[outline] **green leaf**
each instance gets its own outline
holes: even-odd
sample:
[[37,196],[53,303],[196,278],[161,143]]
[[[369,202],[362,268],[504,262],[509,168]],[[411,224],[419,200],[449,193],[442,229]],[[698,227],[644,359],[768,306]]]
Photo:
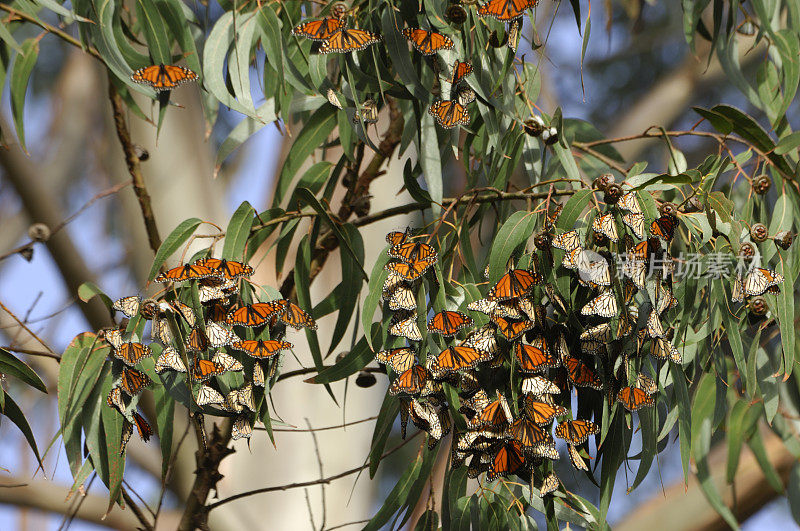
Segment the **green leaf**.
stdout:
[[582,189],[576,191],[566,202],[562,211],[557,220],[557,224],[558,228],[564,231],[568,231],[573,229],[578,218],[589,203],[593,195],[592,189]]
[[409,502],[409,492],[419,476],[422,470],[424,461],[426,460],[427,455],[423,456],[417,455],[416,459],[404,472],[398,480],[395,486],[386,498],[381,508],[365,526],[362,531],[369,531],[381,529],[389,520],[394,513],[405,503]]
[[728,484],[732,484],[734,480],[737,471],[742,447],[746,431],[744,427],[745,416],[748,410],[751,406],[744,400],[738,400],[733,406],[730,411],[727,424],[727,437],[728,449],[726,475],[726,480]]
[[[363,270],[362,264],[364,257],[364,243],[360,233],[355,227],[346,223],[342,228],[347,234],[347,238],[352,244],[359,260],[355,260],[347,253],[340,253],[342,280],[334,291],[336,295],[336,302],[335,306],[338,312],[329,347],[328,354],[332,353],[342,339],[350,324],[353,314],[360,299],[362,280],[357,273],[359,269]],[[355,326],[356,331],[358,327],[357,315]]]
[[136,9],[140,23],[143,29],[149,53],[155,64],[172,64],[172,59],[170,49],[169,34],[167,30],[166,24],[152,0],[136,0]]
[[44,470],[44,466],[32,431],[27,420],[22,411],[10,395],[6,393],[4,398],[3,413],[10,420],[18,427],[26,439],[38,462],[40,467]]
[[780,139],[775,148],[774,152],[779,155],[783,155],[788,153],[796,149],[800,144],[800,132],[794,132]]
[[617,472],[625,457],[627,446],[625,439],[630,437],[629,431],[626,435],[623,413],[618,409],[607,435],[602,444],[601,482],[600,489],[600,501],[598,505],[600,512],[600,522],[605,522],[611,500]]
[[385,396],[378,415],[373,433],[370,449],[369,458],[369,472],[370,478],[374,477],[381,460],[384,448],[389,435],[391,432],[394,421],[398,414],[400,407],[399,400],[387,393]]
[[162,479],[166,478],[169,467],[172,454],[172,447],[174,416],[176,400],[171,397],[166,387],[161,385],[154,387],[153,391],[157,415],[156,422],[156,429],[161,449],[162,459]]
[[431,209],[434,217],[439,217],[441,210],[441,205],[443,197],[442,164],[438,141],[437,130],[432,116],[427,112],[422,115],[420,122],[420,137],[418,149],[420,156],[419,161],[427,187],[427,191],[431,198]]
[[47,389],[45,385],[39,377],[28,365],[8,351],[0,347],[0,373],[8,376],[12,376],[31,386],[47,394]]
[[489,258],[490,272],[490,282],[496,282],[506,271],[506,266],[514,250],[526,242],[532,235],[536,222],[536,216],[526,211],[518,211],[511,215],[503,224],[498,231],[491,249]]
[[374,315],[382,296],[382,287],[389,273],[383,269],[388,262],[389,258],[386,252],[381,252],[378,256],[369,277],[368,288],[368,293],[363,304],[362,317],[362,329],[370,347],[374,351],[375,347],[372,342],[370,333],[372,326]]
[[781,479],[778,473],[772,464],[769,458],[761,436],[758,430],[754,430],[749,440],[748,444],[755,456],[770,486],[779,494],[784,494],[784,487]]
[[670,363],[670,373],[673,380],[675,393],[679,411],[679,433],[681,460],[684,476],[684,480],[688,482],[689,472],[689,466],[691,446],[691,429],[692,425],[691,408],[688,389],[686,383],[684,374],[679,365],[674,363]]
[[[325,369],[315,376],[305,380],[309,383],[320,384],[329,383],[343,379],[361,370],[374,359],[374,354],[368,345],[366,337],[362,337],[350,351],[339,361],[334,365]],[[377,339],[380,332],[380,323],[373,323],[372,337],[373,341]]]
[[360,273],[365,281],[369,278],[364,270],[361,261],[353,248],[349,240],[345,235],[339,225],[334,222],[325,208],[319,202],[310,190],[303,188],[299,188],[294,192],[298,198],[308,204],[319,214],[321,219],[327,223],[333,231],[340,243],[340,246],[348,253],[350,257],[358,267]]
[[184,5],[178,0],[154,0],[158,8],[162,18],[166,22],[170,32],[175,38],[182,51],[188,66],[202,78],[202,67],[200,57],[197,51],[196,44],[192,32],[192,26],[198,23],[196,18],[191,10],[188,6]]
[[727,198],[723,192],[719,191],[708,193],[708,206],[710,206],[723,222],[728,223],[732,221],[732,214],[735,207],[734,202]]
[[109,311],[111,311],[113,303],[111,299],[104,293],[102,289],[92,282],[83,282],[78,288],[77,293],[81,301],[88,303],[93,297],[98,296]]
[[229,260],[241,260],[245,253],[245,249],[252,226],[255,220],[255,210],[248,201],[244,201],[237,209],[232,216],[226,230],[225,240],[222,253],[222,257]]
[[24,105],[31,73],[38,57],[39,49],[38,39],[27,39],[21,46],[22,52],[15,57],[11,71],[10,82],[10,90],[12,115],[20,145],[27,154],[24,133]]
[[0,24],[0,40],[4,41],[11,48],[19,54],[24,54],[24,51],[13,37],[6,24]]
[[800,463],[795,463],[791,470],[788,480],[787,496],[791,513],[793,518],[798,525],[800,525]]
[[[261,119],[255,112],[254,108],[249,108],[235,99],[232,94],[228,91],[225,74],[229,47],[236,41],[234,19],[236,24],[243,24],[252,19],[253,14],[237,15],[233,12],[228,11],[219,17],[205,42],[203,53],[204,86],[223,104],[232,109],[256,119]],[[236,60],[235,56],[230,58],[230,61]]]
[[278,178],[273,207],[280,206],[293,180],[296,176],[300,168],[308,157],[323,144],[336,126],[336,108],[326,104],[309,117],[300,133],[292,144]]
[[159,248],[155,256],[154,261],[148,276],[148,280],[152,281],[158,273],[161,266],[165,263],[166,259],[176,251],[190,238],[202,221],[197,218],[190,218],[180,223],[166,238]]

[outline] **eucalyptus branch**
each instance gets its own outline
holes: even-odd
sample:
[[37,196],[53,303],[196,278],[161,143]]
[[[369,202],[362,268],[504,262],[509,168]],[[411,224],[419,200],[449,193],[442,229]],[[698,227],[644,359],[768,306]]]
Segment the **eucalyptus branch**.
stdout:
[[51,351],[50,352],[28,349],[20,348],[12,346],[0,346],[0,349],[6,350],[12,352],[34,356],[48,357],[57,361],[60,362],[61,358],[58,354],[56,354]]
[[[322,484],[326,484],[338,479],[357,473],[369,467],[369,463],[329,477],[316,480],[262,488],[241,493],[225,498],[207,506],[205,511],[210,511],[224,504],[243,498],[258,494],[277,491],[282,491]],[[419,431],[397,446],[386,452],[381,456],[381,460],[385,458],[399,450],[423,432]]]
[[[349,426],[365,423],[377,419],[377,416],[372,416],[370,417],[359,420],[341,424],[316,428],[303,429],[299,428],[294,429],[276,428],[271,429],[274,432],[298,433],[311,432],[317,432],[331,430],[342,429]],[[266,428],[257,427],[253,430],[266,431]]]
[[125,118],[125,108],[123,102],[109,76],[108,84],[109,96],[112,105],[114,121],[118,137],[122,146],[127,166],[132,179],[134,190],[141,209],[149,244],[155,254],[161,245],[161,239],[159,235],[149,193],[147,190],[141,170],[139,157],[132,142]]
[[36,17],[7,5],[0,2],[0,10],[3,10],[20,19],[34,24],[38,26],[68,43],[81,49],[104,63],[102,56],[94,47],[86,46],[74,37],[63,31],[43,21]]

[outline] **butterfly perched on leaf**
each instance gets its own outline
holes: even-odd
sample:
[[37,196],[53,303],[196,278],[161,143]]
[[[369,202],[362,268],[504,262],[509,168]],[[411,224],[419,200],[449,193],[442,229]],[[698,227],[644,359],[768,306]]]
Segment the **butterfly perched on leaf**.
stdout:
[[297,36],[301,36],[316,41],[324,41],[331,38],[342,26],[341,21],[336,18],[326,17],[319,20],[304,22],[293,28],[291,34]]
[[482,351],[472,347],[461,345],[456,346],[449,346],[436,357],[436,366],[437,371],[452,372],[475,367],[476,365],[493,357],[492,353]]
[[155,364],[155,371],[160,374],[167,370],[171,370],[179,372],[186,372],[187,370],[185,365],[179,354],[175,348],[168,346],[161,353],[158,357]]
[[184,265],[173,268],[155,277],[155,282],[180,282],[195,279],[202,279],[216,275],[215,271],[205,266],[193,264],[186,264]]
[[533,8],[537,5],[538,0],[491,0],[479,6],[478,11],[478,15],[492,17],[502,21],[507,21],[516,19],[522,16],[526,10]]
[[645,236],[645,221],[644,214],[640,212],[635,213],[627,213],[622,215],[622,220],[625,225],[629,227],[634,234],[639,239],[643,239]]
[[525,465],[524,447],[518,440],[513,439],[503,444],[494,456],[490,465],[486,480],[492,481],[497,478],[520,471]]
[[540,425],[546,424],[553,420],[556,416],[563,416],[569,412],[566,408],[553,404],[552,399],[538,398],[531,395],[525,395],[524,412],[526,417],[533,422]]
[[580,237],[576,230],[571,230],[560,235],[554,236],[551,240],[551,245],[554,247],[568,252],[580,247]]
[[673,239],[677,222],[676,217],[666,214],[661,216],[652,222],[650,228],[650,232],[654,235],[668,243]]
[[211,361],[216,364],[223,367],[225,371],[231,371],[235,372],[243,370],[243,365],[237,359],[230,355],[222,352],[216,352],[212,357]]
[[253,268],[249,265],[234,261],[229,261],[224,259],[210,258],[196,260],[195,264],[209,268],[217,274],[228,280],[234,281],[243,278],[250,277],[253,273]]
[[244,340],[231,343],[230,348],[244,352],[251,357],[259,359],[267,359],[272,357],[284,350],[292,348],[293,345],[289,342],[273,340]]
[[135,396],[145,388],[150,386],[152,382],[148,376],[145,373],[129,367],[124,366],[121,373],[120,387],[130,396]]
[[419,241],[405,241],[389,247],[388,255],[392,258],[398,259],[406,263],[410,264],[422,261],[435,263],[438,259],[438,254],[434,248],[430,245]]
[[542,349],[536,346],[525,344],[520,341],[514,344],[514,352],[517,362],[517,369],[524,373],[533,373],[542,372],[549,368],[561,365],[561,361],[558,356],[551,354],[546,348]]
[[378,108],[376,102],[372,99],[366,99],[360,106],[360,110],[355,111],[353,118],[353,123],[357,123],[361,121],[368,124],[373,124],[378,122],[379,114]]
[[232,424],[231,433],[231,439],[235,441],[244,438],[250,439],[253,429],[252,425],[246,415],[239,415]]
[[434,258],[429,260],[417,260],[410,263],[404,262],[392,262],[386,265],[384,269],[390,272],[390,276],[393,272],[400,280],[411,282],[421,277],[436,261]]
[[404,28],[401,32],[404,37],[410,41],[416,50],[426,56],[435,54],[440,50],[452,49],[455,43],[448,37],[437,32],[414,28]]
[[131,76],[131,80],[137,83],[148,85],[155,89],[158,92],[171,90],[183,83],[197,80],[198,76],[195,72],[185,67],[170,65],[159,64],[142,68],[135,71]]
[[[483,427],[488,426],[494,428],[499,428],[508,425],[514,420],[508,403],[504,395],[498,393],[498,398],[482,407],[468,422],[469,427]],[[484,405],[482,401],[477,405]]]
[[210,405],[223,405],[225,402],[225,398],[220,392],[206,384],[202,384],[199,388],[195,400],[198,406]]
[[131,318],[139,312],[140,304],[142,300],[140,296],[131,296],[118,299],[112,303],[112,308],[121,312],[127,317]]
[[212,377],[220,375],[226,372],[225,367],[219,364],[209,360],[200,359],[196,359],[193,364],[191,373],[194,381],[201,382],[209,379]]
[[771,288],[776,286],[784,281],[784,277],[774,271],[763,268],[754,268],[745,277],[743,283],[743,290],[746,295],[753,296],[760,296]]
[[278,314],[278,318],[281,322],[298,330],[302,328],[307,328],[313,330],[317,330],[317,325],[312,316],[290,301],[284,300],[279,301],[279,303],[283,305],[284,311]]
[[225,318],[225,323],[231,325],[236,325],[248,327],[260,326],[266,323],[273,317],[285,311],[285,307],[281,302],[275,301],[270,302],[261,302],[243,306],[230,311]]
[[641,388],[628,386],[619,390],[615,399],[622,404],[628,411],[635,411],[643,407],[652,407],[655,402],[653,397],[649,395]]
[[614,221],[614,217],[612,213],[606,213],[606,214],[596,217],[591,225],[594,232],[605,236],[613,242],[618,242],[618,235],[616,225]]
[[511,320],[497,316],[492,316],[492,321],[508,342],[518,338],[525,332],[534,328],[536,324],[535,322],[527,319],[519,320]]
[[422,336],[416,321],[417,318],[416,313],[412,312],[401,311],[396,313],[393,317],[390,323],[389,333],[396,336],[401,336],[413,341],[422,341]]
[[599,295],[584,306],[581,310],[581,314],[585,316],[596,315],[601,317],[610,318],[616,316],[619,312],[619,310],[614,292],[610,290],[605,290]]
[[560,485],[560,479],[553,473],[549,473],[544,479],[542,484],[540,488],[540,496],[544,496],[550,494],[556,490],[557,490]]
[[587,387],[598,390],[602,389],[602,382],[596,372],[580,359],[572,357],[567,357],[564,361],[564,365],[567,369],[568,378],[573,385],[580,387]]
[[497,282],[488,292],[486,298],[490,301],[501,301],[518,298],[525,296],[534,286],[543,282],[542,276],[536,272],[523,269],[511,269],[504,275]]
[[456,60],[453,66],[451,84],[454,86],[458,85],[466,76],[473,72],[473,68],[470,62],[463,62]]
[[540,396],[561,393],[561,388],[557,385],[549,380],[541,376],[535,376],[526,378],[522,379],[521,389],[523,394],[529,395]]
[[586,463],[583,458],[578,451],[573,445],[567,445],[569,458],[572,464],[577,470],[588,471],[589,469]]
[[151,350],[149,346],[140,343],[132,342],[124,343],[113,352],[115,356],[129,366],[134,366],[141,360],[151,355]]
[[657,337],[654,341],[652,351],[652,355],[658,359],[669,359],[676,363],[682,363],[682,357],[680,351],[668,340],[662,337]]
[[473,319],[463,313],[455,311],[443,310],[432,317],[427,324],[427,330],[447,337],[455,335],[458,331],[473,324]]
[[428,376],[427,371],[424,366],[416,364],[401,374],[390,384],[388,392],[393,396],[401,393],[409,395],[416,395],[420,393],[425,386]]
[[531,420],[525,417],[519,417],[507,428],[506,435],[512,439],[519,441],[524,447],[529,448],[535,447],[541,445],[545,445],[554,442],[548,431],[544,429]]
[[107,396],[106,404],[110,407],[116,408],[120,413],[124,414],[126,407],[122,394],[121,389],[118,385],[112,388]]
[[457,101],[447,100],[437,100],[429,107],[428,111],[434,118],[439,125],[445,128],[452,128],[460,125],[464,126],[468,125],[470,121],[469,114],[466,108]]
[[324,41],[320,47],[319,51],[324,54],[331,53],[345,53],[362,50],[373,44],[378,43],[381,39],[379,34],[364,30],[340,26]]
[[144,417],[137,412],[134,411],[133,414],[134,420],[140,439],[145,442],[148,442],[153,433],[153,431],[151,427],[144,418]]
[[579,420],[571,420],[560,422],[555,431],[556,436],[566,441],[572,445],[579,445],[584,443],[590,436],[600,432],[600,427],[596,424],[590,421],[578,419]]
[[395,373],[400,374],[413,367],[416,362],[416,358],[415,351],[410,348],[403,347],[389,350],[383,350],[376,353],[375,358],[379,363],[390,366]]

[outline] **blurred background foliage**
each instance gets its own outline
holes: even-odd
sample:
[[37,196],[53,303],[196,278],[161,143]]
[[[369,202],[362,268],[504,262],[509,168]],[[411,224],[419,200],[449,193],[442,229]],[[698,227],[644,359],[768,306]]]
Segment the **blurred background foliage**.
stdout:
[[[225,227],[242,201],[256,209],[246,252],[259,284],[279,288],[284,297],[307,303],[321,327],[282,369],[309,377],[343,350],[352,353],[327,373],[337,405],[324,389],[292,378],[277,386],[272,397],[289,431],[329,425],[377,416],[385,393],[385,377],[372,389],[354,388],[349,382],[372,358],[363,338],[375,316],[375,286],[363,282],[359,269],[370,272],[384,248],[384,233],[408,225],[434,227],[444,200],[487,185],[511,193],[555,179],[554,191],[572,194],[609,170],[620,181],[667,175],[647,190],[678,203],[701,179],[719,220],[741,230],[685,223],[686,236],[672,250],[735,251],[753,223],[765,223],[770,235],[798,229],[797,113],[799,7],[792,0],[730,0],[542,2],[526,16],[517,53],[491,43],[507,34],[503,23],[478,17],[469,4],[464,25],[450,23],[443,2],[351,3],[350,21],[383,35],[383,41],[355,54],[320,55],[310,41],[289,34],[301,20],[327,15],[331,6],[313,2],[182,3],[178,0],[88,1],[18,0],[0,3],[0,78],[3,84],[0,239],[4,393],[3,413],[24,435],[20,438],[3,422],[3,463],[10,469],[0,500],[16,508],[2,517],[24,526],[80,519],[122,529],[143,525],[139,517],[116,507],[102,523],[108,500],[98,481],[86,480],[87,496],[62,502],[72,481],[59,459],[56,359],[77,333],[112,323],[101,301],[81,302],[78,287],[92,281],[112,298],[142,292],[153,264],[154,244],[192,216]],[[767,296],[769,314],[760,321],[729,302],[730,284],[684,287],[672,324],[698,332],[698,342],[683,352],[689,395],[678,398],[672,388],[660,398],[660,427],[674,410],[679,428],[666,429],[656,464],[642,484],[627,497],[624,489],[636,475],[642,443],[635,414],[630,427],[630,446],[610,449],[619,464],[594,486],[585,474],[556,466],[566,489],[595,504],[610,502],[608,521],[621,528],[663,525],[688,529],[732,526],[739,522],[785,524],[800,512],[797,424],[800,407],[795,363],[797,246],[781,252],[770,241],[757,245],[764,259],[786,277],[781,297]],[[410,443],[386,460],[373,483],[356,476],[309,490],[280,492],[220,507],[211,513],[212,529],[262,524],[265,507],[273,508],[275,525],[332,526],[371,518],[376,526],[398,512],[419,525],[431,524],[425,507],[442,507],[442,491],[454,484],[442,449],[436,461]],[[401,444],[393,416],[304,439],[298,433],[275,432],[277,451],[260,432],[233,457],[221,462],[220,498],[261,487],[313,480],[362,464],[378,432],[389,449]],[[195,483],[194,441],[188,440],[162,489],[161,453],[154,445],[130,444],[126,486],[152,507],[166,494],[157,525],[172,528],[180,523]],[[476,72],[467,79],[477,94],[468,127],[439,129],[426,110],[439,93],[445,96],[454,59],[471,60]],[[488,262],[495,234],[511,214],[538,206],[534,197],[479,210],[471,241],[480,271]],[[184,64],[200,75],[199,83],[161,96],[129,79],[133,70],[159,62]],[[471,498],[477,487],[471,483],[452,502],[464,512],[457,524],[488,525],[492,518],[507,518],[511,491]],[[455,48],[432,60],[412,51],[398,31],[407,25],[438,29],[456,40]],[[559,142],[549,146],[523,132],[522,123],[536,113],[558,130]],[[376,101],[379,119],[375,126],[353,119],[368,98]],[[159,238],[142,221],[142,190],[150,195]],[[750,182],[765,173],[773,184],[766,195],[753,195]],[[507,525],[555,525],[537,516],[526,522],[510,517]],[[28,228],[37,221],[53,233],[44,241]],[[175,412],[176,433],[188,427],[185,409]],[[333,89],[345,107],[341,112],[328,103],[327,89]],[[189,256],[208,246],[206,238],[190,241]],[[120,117],[131,136],[120,152]],[[736,377],[749,371],[756,382],[743,388]],[[41,447],[47,480],[36,473]],[[157,406],[143,403],[145,414],[154,420]],[[659,129],[709,133],[668,135]]]

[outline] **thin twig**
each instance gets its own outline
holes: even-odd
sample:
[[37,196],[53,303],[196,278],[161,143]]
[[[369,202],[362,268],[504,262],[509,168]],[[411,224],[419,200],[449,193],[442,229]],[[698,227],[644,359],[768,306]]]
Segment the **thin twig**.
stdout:
[[366,519],[362,520],[356,521],[340,524],[326,529],[323,531],[331,531],[342,528],[348,526],[361,524],[366,523],[370,521],[370,519]]
[[9,309],[0,301],[0,308],[10,315],[19,325],[51,353],[55,356],[57,356],[57,354],[40,338],[31,330]]
[[123,498],[128,506],[139,521],[142,525],[145,531],[149,531],[153,529],[153,526],[146,519],[144,514],[131,497],[127,492],[127,490],[123,487],[121,491]]
[[1,349],[22,354],[52,358],[58,362],[60,362],[60,356],[51,352],[40,351],[36,350],[27,349],[10,346],[0,346],[0,350]]
[[[332,476],[323,479],[270,487],[260,488],[230,496],[207,506],[205,510],[209,511],[224,504],[243,498],[262,493],[287,490],[306,487],[323,483],[329,483],[333,481],[356,473],[369,467],[369,463]],[[402,448],[422,432],[418,432],[410,437],[404,442],[383,454],[380,459],[383,459]]]
[[108,84],[109,96],[112,105],[114,121],[118,137],[122,146],[127,166],[132,179],[133,187],[141,209],[150,247],[156,254],[161,244],[161,239],[158,232],[150,197],[146,187],[139,163],[140,161],[132,142],[125,118],[125,109],[124,104],[114,85],[109,78]]
[[[311,425],[310,421],[306,418],[306,422],[314,444],[315,452],[317,458],[320,475],[320,479],[324,479],[324,472],[322,459],[320,453],[318,440],[316,434]],[[321,490],[322,510],[322,520],[320,529],[324,529],[326,521],[326,502],[325,483],[321,483],[320,486]]]
[[[287,429],[273,428],[272,432],[302,433],[311,432],[316,432],[329,430],[342,429],[348,426],[364,423],[377,419],[377,416],[372,416],[367,418],[342,424],[310,429],[302,429],[298,428],[294,429]],[[253,430],[262,431],[266,431],[266,428],[257,427]]]
[[83,44],[77,39],[65,32],[51,25],[44,22],[38,18],[21,11],[0,2],[0,10],[3,10],[21,19],[32,23],[40,27],[46,31],[58,37],[66,42],[83,50],[99,60],[104,62],[102,55],[94,48]]

